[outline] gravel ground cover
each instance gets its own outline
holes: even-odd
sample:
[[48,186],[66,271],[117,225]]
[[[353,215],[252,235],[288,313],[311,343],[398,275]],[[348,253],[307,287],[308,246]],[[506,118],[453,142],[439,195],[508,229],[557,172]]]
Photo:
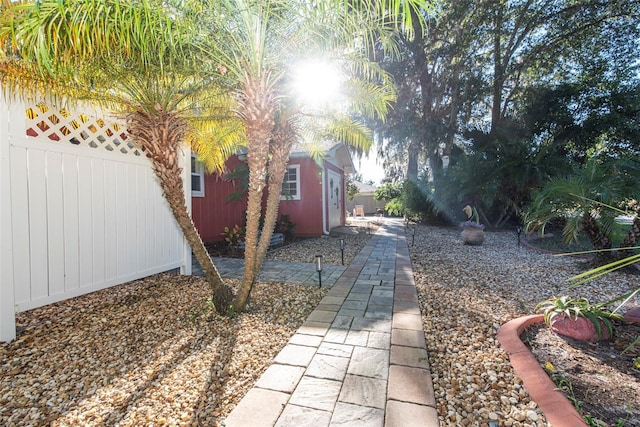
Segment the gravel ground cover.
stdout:
[[204,302],[209,297],[209,288],[203,278],[162,274],[19,314],[17,321],[21,332],[14,342],[0,346],[0,426],[208,426],[217,425],[247,392],[326,293],[326,289],[271,283],[254,285],[250,310],[231,319],[214,314]]
[[344,255],[344,261],[345,265],[349,265],[355,256],[359,253],[371,236],[364,234],[356,234],[337,237],[325,237],[306,239],[298,241],[291,245],[286,246],[270,251],[267,255],[267,260],[282,261],[290,261],[311,263],[315,263],[315,256],[320,253],[323,257],[321,261],[325,264],[336,265],[341,265],[340,237],[345,240]]
[[[251,310],[230,319],[214,315],[205,303],[209,288],[201,278],[162,274],[20,314],[17,320],[20,332],[16,342],[0,345],[0,426],[46,425],[59,426],[97,425],[144,426],[173,425],[193,426],[218,425],[247,392],[327,291],[323,288],[257,283],[252,294]],[[616,275],[569,292],[566,279],[584,268],[584,260],[554,257],[517,246],[515,233],[488,232],[483,247],[463,246],[458,229],[417,226],[414,244],[408,239],[418,290],[438,410],[442,425],[488,426],[491,420],[502,426],[543,426],[547,423],[535,403],[531,401],[496,340],[497,329],[508,320],[531,313],[538,302],[554,295],[578,293],[596,303],[637,285],[637,277]],[[341,264],[338,238],[305,239],[270,253],[268,259],[307,262],[321,252],[327,264]],[[349,263],[371,237],[364,235],[349,235],[345,237],[345,264]]]
[[585,270],[585,260],[567,257],[555,257],[517,246],[515,232],[486,232],[484,245],[476,247],[462,245],[459,229],[417,226],[414,246],[409,242],[411,255],[423,318],[424,327],[439,416],[442,425],[463,426],[489,426],[492,420],[502,426],[547,426],[544,416],[527,394],[520,379],[514,374],[506,354],[502,351],[496,338],[498,328],[511,319],[533,313],[537,303],[553,296],[572,295],[587,297],[591,302],[602,302],[637,287],[638,275],[613,274],[575,289],[568,289],[567,278]]
[[[231,319],[216,315],[205,302],[209,296],[209,288],[203,278],[161,274],[22,313],[17,316],[18,337],[13,343],[0,345],[0,426],[86,426],[107,425],[130,426],[218,426],[252,386],[326,293],[328,289],[272,283],[257,283],[251,295],[250,310]],[[270,253],[267,258],[282,261],[313,262],[317,253],[323,254],[324,263],[340,265],[339,238],[304,239]],[[345,235],[345,264],[349,264],[370,238],[367,234]],[[237,280],[225,279],[233,288],[239,284]]]

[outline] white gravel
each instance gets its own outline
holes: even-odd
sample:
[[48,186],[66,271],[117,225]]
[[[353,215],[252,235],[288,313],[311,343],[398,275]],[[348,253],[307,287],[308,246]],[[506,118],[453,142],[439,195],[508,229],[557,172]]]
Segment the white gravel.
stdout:
[[441,424],[455,426],[488,426],[491,421],[498,422],[500,426],[547,426],[543,415],[529,398],[520,380],[513,372],[506,354],[502,351],[496,338],[498,328],[511,319],[533,313],[537,303],[550,297],[564,295],[577,295],[585,297],[593,303],[606,301],[638,286],[638,277],[625,274],[611,274],[597,281],[572,289],[568,289],[568,278],[585,270],[585,261],[577,258],[557,257],[518,246],[515,232],[487,232],[483,246],[467,246],[462,243],[459,229],[417,226],[414,246],[409,246],[418,290],[431,369]]

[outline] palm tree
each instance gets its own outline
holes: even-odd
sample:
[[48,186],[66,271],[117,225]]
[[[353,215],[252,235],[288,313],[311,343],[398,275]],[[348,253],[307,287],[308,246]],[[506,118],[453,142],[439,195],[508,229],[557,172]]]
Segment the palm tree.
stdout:
[[[570,176],[553,178],[535,195],[531,204],[524,212],[524,222],[528,230],[541,229],[553,219],[561,218],[565,220],[563,234],[568,241],[577,239],[580,232],[586,233],[599,257],[604,261],[608,258],[614,243],[614,237],[619,226],[616,220],[623,208],[630,203],[637,203],[637,197],[640,192],[640,182],[636,179],[637,163],[623,160],[601,160],[592,157],[575,173]],[[636,216],[630,229],[619,248],[630,248],[638,241],[638,220]]]
[[[243,309],[266,252],[277,214],[279,193],[290,147],[299,137],[298,124],[308,113],[295,104],[288,82],[293,61],[320,53],[329,53],[362,82],[352,86],[354,94],[375,93],[375,98],[353,97],[367,101],[347,104],[333,123],[351,123],[351,129],[363,130],[356,122],[345,120],[347,107],[360,116],[384,115],[393,97],[389,79],[370,60],[373,44],[385,46],[393,53],[393,34],[401,27],[412,30],[410,10],[418,11],[416,17],[422,17],[427,4],[425,0],[369,0],[355,3],[342,0],[290,1],[278,0],[197,0],[176,2],[170,10],[161,0],[144,0],[130,4],[124,0],[64,1],[46,0],[24,6],[5,0],[3,4],[0,40],[5,54],[0,74],[5,82],[16,76],[23,89],[34,75],[57,93],[92,99],[102,98],[105,103],[124,105],[129,113],[128,122],[152,160],[169,202],[177,204],[182,186],[174,156],[181,138],[197,138],[198,132],[188,133],[194,113],[208,108],[223,87],[224,103],[213,102],[220,110],[207,115],[217,119],[200,122],[222,124],[214,130],[228,142],[220,147],[194,141],[194,146],[207,162],[224,156],[211,155],[212,150],[226,154],[237,140],[246,141],[248,149],[249,185],[244,280],[235,302],[236,310]],[[176,205],[173,210],[214,288],[214,301],[219,312],[227,312],[232,293],[223,284],[183,207]],[[258,225],[261,214],[262,193],[268,178],[270,187],[264,231],[258,243]],[[225,131],[240,120],[242,136]],[[345,133],[346,126],[337,126],[336,132],[349,137],[359,132]],[[196,101],[197,110],[183,107],[190,100]],[[355,139],[365,149],[361,133]]]
[[[85,99],[118,111],[126,118],[129,131],[151,161],[156,175],[175,218],[203,269],[210,284],[216,307],[227,308],[233,297],[231,290],[225,286],[198,233],[187,209],[179,160],[180,145],[189,140],[196,146],[207,136],[207,129],[219,122],[226,124],[226,130],[233,120],[230,116],[214,120],[228,103],[212,74],[203,67],[193,35],[198,33],[191,23],[179,19],[154,1],[129,2],[125,0],[67,1],[43,0],[36,3],[3,1],[0,20],[0,78],[5,91],[36,96],[55,96],[75,100]],[[236,130],[228,132],[226,137],[210,148],[210,157],[215,158],[219,167],[242,139],[242,124],[236,121]],[[209,84],[203,84],[203,78],[208,76]]]
[[[308,1],[273,0],[267,2],[255,0],[223,0],[194,3],[205,12],[199,14],[205,21],[202,26],[216,29],[215,42],[211,47],[211,57],[235,84],[233,96],[236,101],[235,114],[245,123],[247,146],[247,164],[249,170],[245,244],[245,268],[243,281],[234,301],[235,310],[243,310],[264,259],[276,221],[282,183],[291,147],[302,139],[302,129],[308,130],[310,121],[328,137],[333,136],[366,150],[370,143],[370,135],[360,122],[349,117],[347,112],[363,117],[383,117],[395,95],[389,78],[370,58],[373,40],[393,51],[392,33],[400,26],[399,11],[410,24],[409,8],[420,8],[426,4],[420,0],[404,2],[386,1],[346,2],[342,0]],[[321,56],[327,58],[340,67],[348,80],[345,86],[350,92],[338,109],[308,109],[297,100],[291,85],[296,62]],[[266,209],[262,212],[263,191],[267,191]],[[259,234],[259,221],[263,215],[265,224]]]

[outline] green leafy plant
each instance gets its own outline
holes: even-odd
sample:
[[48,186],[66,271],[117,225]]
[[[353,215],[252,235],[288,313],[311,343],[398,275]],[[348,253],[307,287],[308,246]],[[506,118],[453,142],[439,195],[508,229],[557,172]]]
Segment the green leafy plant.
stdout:
[[275,232],[282,233],[286,241],[287,240],[292,239],[295,234],[295,223],[290,219],[289,215],[281,215],[275,226]]
[[229,308],[228,313],[228,317],[230,318],[234,318],[236,315],[237,314],[235,309],[233,305],[230,305]]
[[215,314],[215,305],[210,297],[204,302],[197,307],[189,311],[185,319],[194,326],[197,326],[203,320],[209,320],[211,316]]
[[244,239],[245,233],[245,229],[236,224],[231,228],[226,226],[223,233],[220,233],[224,236],[224,240],[232,247],[237,247]]
[[543,311],[545,323],[550,326],[554,318],[559,315],[563,315],[572,318],[582,317],[587,319],[593,324],[598,335],[598,337],[602,337],[602,324],[606,327],[609,333],[609,336],[613,336],[614,332],[613,324],[612,320],[623,320],[622,316],[616,313],[609,311],[606,307],[607,303],[596,304],[592,304],[585,298],[575,298],[568,296],[562,296],[560,297],[554,297],[541,302],[536,307],[537,312]]

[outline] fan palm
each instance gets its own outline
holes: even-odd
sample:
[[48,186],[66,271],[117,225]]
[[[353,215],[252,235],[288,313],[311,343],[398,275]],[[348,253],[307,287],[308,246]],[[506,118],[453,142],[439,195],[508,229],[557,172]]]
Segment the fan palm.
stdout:
[[[528,230],[539,228],[544,231],[544,226],[554,219],[559,218],[566,219],[563,233],[568,241],[577,239],[580,232],[585,232],[601,258],[606,258],[609,250],[613,247],[615,233],[619,227],[616,218],[620,213],[620,208],[637,198],[640,193],[640,184],[634,174],[624,172],[634,164],[618,160],[601,161],[597,159],[589,159],[584,166],[571,176],[552,179],[536,194],[531,204],[524,212],[524,221]],[[637,240],[636,233],[637,221],[635,220],[621,247],[631,247]]]

